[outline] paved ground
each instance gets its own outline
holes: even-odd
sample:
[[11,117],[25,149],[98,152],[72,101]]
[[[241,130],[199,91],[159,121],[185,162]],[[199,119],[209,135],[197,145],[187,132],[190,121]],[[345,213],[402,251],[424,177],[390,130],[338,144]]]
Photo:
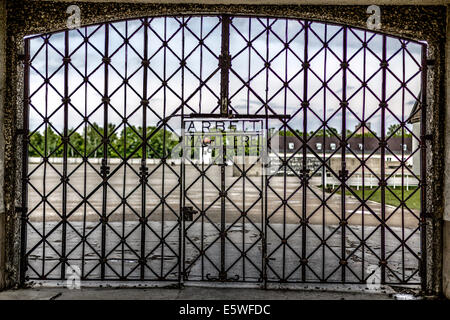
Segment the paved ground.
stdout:
[[[261,231],[265,232],[268,252],[268,278],[277,280],[301,281],[300,261],[303,249],[308,257],[305,279],[315,281],[325,278],[329,281],[340,281],[342,276],[339,264],[343,251],[348,258],[345,278],[349,281],[358,281],[358,277],[365,278],[377,268],[381,251],[381,233],[376,216],[381,216],[380,203],[367,202],[370,211],[359,207],[360,203],[351,197],[346,197],[346,216],[349,217],[345,237],[341,237],[343,229],[338,223],[341,216],[341,195],[335,195],[328,199],[325,206],[321,206],[321,199],[330,197],[314,186],[307,190],[306,215],[309,219],[309,227],[298,227],[302,211],[302,191],[298,177],[271,177],[266,203],[261,200],[259,193],[262,183],[261,177],[248,177],[245,183],[233,176],[231,167],[227,167],[226,183],[230,190],[225,205],[227,237],[225,243],[225,266],[230,277],[248,281],[258,281],[261,272],[263,248],[260,236]],[[179,172],[179,167],[169,165],[158,167],[151,165],[149,183],[145,196],[145,212],[149,216],[144,239],[139,219],[142,213],[142,195],[138,175],[138,165],[133,165],[114,174],[107,189],[107,212],[109,219],[106,229],[104,247],[107,255],[106,278],[116,278],[122,275],[132,279],[139,279],[141,270],[138,261],[142,249],[149,259],[144,271],[146,278],[164,277],[178,279],[179,232],[176,221],[180,206],[180,190],[175,172]],[[191,280],[198,280],[216,276],[220,267],[221,246],[219,238],[221,209],[218,191],[214,184],[220,185],[220,176],[217,165],[206,171],[209,179],[200,177],[196,168],[188,167],[186,173],[187,204],[205,212],[203,217],[196,213],[194,222],[186,222],[184,233],[186,237],[185,263]],[[37,167],[33,164],[29,166],[32,173],[31,183],[37,189],[29,188],[30,225],[28,229],[28,250],[34,249],[29,256],[30,273],[47,274],[49,278],[58,277],[61,268],[58,267],[63,235],[60,220],[62,197],[60,178],[53,168]],[[91,168],[77,167],[71,163],[67,207],[69,214],[66,236],[66,252],[70,265],[79,266],[83,275],[94,278],[99,276],[99,254],[103,248],[101,232],[102,187],[89,198],[89,204],[78,206],[82,200],[80,195],[91,193],[101,182],[101,177]],[[420,242],[416,219],[413,214],[386,207],[387,224],[385,249],[388,260],[387,279],[396,282],[411,277],[416,283]],[[263,225],[263,208],[266,204],[269,224]],[[45,206],[37,194],[45,192],[49,194]],[[407,239],[406,243],[411,250],[402,247],[399,239]],[[128,203],[123,204],[121,198],[124,194]],[[59,172],[62,165],[53,164]],[[247,211],[245,218],[241,217],[241,211]],[[160,203],[163,194],[165,205]],[[327,239],[325,246],[320,239]],[[40,241],[45,235],[47,242]],[[361,238],[366,241],[361,247]],[[47,263],[42,264],[43,255]],[[240,254],[246,252],[245,258]]]
[[0,292],[0,300],[101,300],[105,299],[120,300],[223,300],[227,301],[234,300],[334,300],[383,300],[405,298],[412,298],[412,296],[396,296],[391,294],[381,293],[353,292],[338,292],[313,290],[309,291],[305,290],[271,290],[251,289],[241,288],[237,289],[229,288],[212,288],[189,287],[182,289],[170,289],[154,288],[142,289],[130,288],[114,289],[100,288],[94,289],[90,288],[77,290],[77,289],[70,290],[65,288],[44,288],[12,290]]
[[[107,203],[106,211],[110,221],[137,220],[144,210],[152,221],[175,221],[179,212],[181,191],[178,181],[180,166],[167,164],[163,166],[149,165],[149,179],[145,194],[142,193],[138,175],[139,165],[123,166],[110,178],[106,189]],[[303,190],[300,186],[300,180],[295,176],[284,177],[280,176],[272,176],[269,180],[266,197],[261,176],[241,178],[233,176],[233,167],[227,166],[225,184],[228,191],[225,204],[226,212],[226,222],[233,222],[240,217],[241,211],[246,211],[249,219],[256,223],[262,220],[264,207],[266,204],[269,223],[286,223],[297,224],[303,212]],[[29,171],[31,175],[28,199],[31,221],[43,221],[45,211],[45,221],[59,221],[62,210],[61,164],[43,165],[30,164]],[[67,211],[70,221],[98,221],[102,211],[103,189],[100,185],[103,179],[89,166],[70,164],[68,170],[70,177],[67,198]],[[186,206],[191,206],[198,211],[203,210],[210,221],[217,223],[221,221],[221,205],[219,197],[220,185],[220,167],[213,166],[206,170],[206,177],[201,177],[199,171],[191,166],[186,166],[185,180]],[[316,187],[321,183],[320,179],[310,183],[310,188],[306,189],[306,214],[311,224],[338,225],[342,210],[342,197],[338,194],[330,195]],[[377,217],[381,217],[381,204],[369,200],[365,207],[353,197],[345,196],[345,212],[349,224],[375,226],[379,224]],[[418,211],[398,210],[390,206],[385,206],[388,226],[416,228],[418,224]],[[88,196],[88,204],[82,204],[83,196]],[[47,203],[41,202],[44,193],[47,197]],[[114,172],[117,165],[111,165],[111,172]],[[92,165],[98,172],[100,165]],[[261,190],[266,201],[260,199]],[[126,203],[122,203],[122,198],[126,198]],[[163,197],[165,204],[160,204]],[[143,199],[146,205],[142,207]],[[326,205],[321,205],[326,199]]]
[[[308,257],[308,266],[305,271],[307,281],[320,281],[321,277],[333,282],[341,281],[341,269],[338,262],[343,248],[348,259],[345,276],[347,281],[358,281],[374,271],[379,271],[378,265],[380,254],[380,230],[373,227],[364,228],[353,226],[351,230],[358,236],[366,235],[366,244],[361,248],[359,239],[348,231],[343,244],[340,227],[331,226],[311,226],[304,231],[293,225],[273,224],[266,234],[268,259],[267,270],[269,279],[276,281],[283,278],[292,281],[301,281],[302,277],[300,262],[302,246],[302,233],[306,234],[305,250]],[[169,279],[178,279],[178,252],[179,236],[175,222],[166,222],[163,227],[160,222],[150,221],[146,228],[146,241],[142,244],[141,227],[125,224],[128,235],[123,245],[120,240],[123,224],[119,222],[110,222],[107,226],[105,248],[108,259],[106,266],[106,278],[117,279],[121,274],[130,279],[140,279],[139,257],[142,247],[148,257],[144,272],[147,279],[155,279],[159,274]],[[259,230],[248,224],[244,229],[241,223],[229,228],[225,244],[225,266],[228,271],[228,276],[243,281],[258,281],[262,267],[262,244],[259,234]],[[216,225],[195,223],[186,232],[185,265],[191,280],[203,280],[216,277],[220,268],[221,246]],[[87,241],[81,241],[83,222],[73,222],[67,227],[66,250],[70,265],[79,267],[82,273],[91,279],[100,278],[99,256],[102,248],[100,224],[86,223]],[[30,275],[47,274],[49,278],[59,277],[61,268],[57,268],[61,251],[62,228],[60,224],[50,235],[47,243],[43,243],[39,234],[33,229],[29,228],[28,237],[28,250],[35,248],[29,255]],[[391,233],[387,231],[385,248],[388,258],[387,280],[396,282],[403,277],[412,277],[411,281],[418,282],[418,261],[407,249],[403,250]],[[408,240],[408,244],[418,255],[420,241],[417,233]],[[45,230],[42,223],[32,225],[39,231],[52,230],[56,222],[47,222]],[[283,234],[290,235],[286,245],[283,245],[280,238]],[[326,246],[322,246],[320,237],[323,233],[328,238]],[[165,243],[161,244],[159,237],[165,237]],[[41,263],[43,255],[46,260],[45,266]],[[241,250],[246,252],[245,259],[241,254]]]

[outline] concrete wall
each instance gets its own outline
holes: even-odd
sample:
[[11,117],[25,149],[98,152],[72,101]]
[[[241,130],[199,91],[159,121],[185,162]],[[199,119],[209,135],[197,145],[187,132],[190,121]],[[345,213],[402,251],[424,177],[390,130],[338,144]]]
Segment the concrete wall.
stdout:
[[[185,3],[187,2],[192,3],[215,4],[274,4],[279,5],[302,4],[327,5],[443,5],[448,4],[448,0],[368,0],[370,1],[364,0],[244,0],[192,0],[188,1],[176,0],[78,0],[77,2],[109,2],[132,3],[165,3],[169,4],[180,3]],[[76,1],[70,0],[56,0],[59,2],[67,2],[72,3]],[[43,0],[51,2],[55,0]]]
[[[1,0],[0,3],[0,107],[0,119],[3,119],[3,108],[5,101],[6,72],[4,67],[6,63],[5,49],[6,41],[6,0]],[[0,290],[5,284],[4,270],[5,266],[5,227],[6,219],[4,207],[3,191],[0,187]],[[3,182],[4,148],[3,121],[0,121],[0,186],[3,186]]]
[[[23,46],[22,40],[25,35],[66,29],[67,5],[77,3],[82,9],[82,24],[90,24],[120,19],[153,15],[209,13],[251,14],[290,17],[327,21],[365,28],[367,17],[366,9],[369,4],[389,5],[382,8],[382,32],[404,37],[427,41],[429,45],[429,58],[435,59],[435,65],[429,69],[428,95],[430,102],[427,114],[427,133],[433,138],[428,142],[427,159],[427,229],[427,287],[430,294],[445,291],[450,298],[450,201],[444,204],[444,198],[450,199],[450,148],[444,149],[444,138],[450,147],[450,123],[445,131],[444,115],[450,112],[448,85],[443,80],[449,77],[449,48],[445,41],[450,38],[446,25],[447,0],[277,0],[192,0],[188,1],[176,0],[116,0],[108,2],[104,0],[80,0],[76,1],[62,0],[33,0],[7,1],[7,22],[5,26],[5,0],[0,0],[0,116],[2,120],[0,128],[0,186],[0,233],[0,289],[2,285],[12,286],[18,283],[20,240],[20,220],[15,208],[20,205],[21,193],[20,141],[16,140],[16,130],[21,128],[22,120],[22,77],[23,68],[18,58],[18,54]],[[446,187],[444,195],[444,170],[446,170]],[[415,4],[423,6],[397,6],[403,4]],[[354,7],[337,5],[353,3]],[[324,4],[331,4],[331,6],[320,6]],[[5,64],[5,54],[8,60]]]
[[448,221],[444,221],[444,238],[443,236],[444,242],[443,249],[444,253],[443,262],[443,293],[449,300],[450,298],[450,221],[446,220]]
[[[443,243],[443,292],[450,300],[450,41],[447,41],[446,46],[446,123],[446,130],[445,143],[446,147],[445,166],[445,182],[444,197],[445,205],[444,210]],[[450,29],[449,25],[450,21],[450,6],[447,6],[447,39],[450,39]]]

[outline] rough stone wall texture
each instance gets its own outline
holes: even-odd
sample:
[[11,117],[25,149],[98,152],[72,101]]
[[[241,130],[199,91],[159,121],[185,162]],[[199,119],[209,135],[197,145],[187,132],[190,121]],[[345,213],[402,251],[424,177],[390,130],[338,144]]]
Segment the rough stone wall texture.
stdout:
[[[444,142],[445,131],[444,120],[446,106],[445,85],[445,64],[446,20],[447,10],[446,6],[410,6],[384,5],[381,8],[382,18],[382,32],[411,39],[427,41],[429,48],[428,57],[435,60],[434,66],[429,68],[428,87],[429,106],[427,113],[427,133],[433,137],[428,143],[427,162],[427,221],[427,287],[429,293],[442,292],[442,219],[444,211],[443,200]],[[7,220],[6,227],[6,278],[8,287],[17,284],[19,280],[20,224],[19,216],[14,207],[20,206],[21,190],[21,146],[15,135],[17,129],[22,127],[22,88],[23,67],[17,56],[23,48],[23,37],[30,34],[50,32],[66,28],[68,1],[52,1],[24,0],[7,2],[7,28],[6,55],[8,59],[6,66],[6,95],[3,107],[4,117],[3,121],[5,142],[4,161],[4,201]],[[188,14],[213,14],[226,13],[240,15],[252,15],[290,17],[324,21],[364,28],[368,16],[366,12],[367,5],[342,6],[334,5],[277,5],[284,0],[271,0],[274,5],[230,4],[214,4],[197,3],[163,4],[150,1],[127,1],[123,3],[85,0],[69,2],[80,6],[83,25],[136,17]],[[382,3],[395,2],[386,0]]]
[[443,293],[449,300],[450,298],[450,221],[444,221],[444,232],[443,243],[444,241],[443,248],[444,253],[443,262]]
[[[446,136],[446,146],[449,146],[446,149],[446,160],[448,161],[450,160],[450,125],[448,122],[450,119],[450,41],[447,41],[446,48],[446,93],[447,101]],[[445,198],[446,200],[445,205],[445,209],[444,220],[450,221],[450,166],[447,166],[445,173],[446,179]],[[450,16],[450,4],[447,7],[447,39],[450,39]]]
[[[6,63],[5,49],[6,27],[6,0],[1,0],[0,3],[0,67],[0,91],[0,106],[4,106],[5,96],[5,79],[6,75],[4,66]],[[3,193],[0,187],[0,290],[5,286],[4,272],[5,260],[5,214],[3,197]],[[4,161],[3,157],[4,151],[4,146],[3,123],[1,120],[0,125],[0,186],[3,186],[3,165]],[[3,108],[0,107],[0,119],[3,119]]]
[[[241,4],[245,2],[247,4],[275,4],[279,5],[294,4],[303,4],[326,5],[444,5],[449,2],[446,0],[245,0],[247,1],[239,0],[190,0],[189,3],[218,4]],[[171,4],[176,3],[183,3],[188,1],[178,0],[79,0],[79,2],[111,2],[134,3],[167,3]],[[70,0],[56,0],[62,2],[73,2]],[[48,2],[53,0],[44,0]]]
[[[339,23],[357,27],[366,28],[367,14],[367,5],[342,6],[338,5],[317,6],[313,5],[254,5],[244,4],[230,5],[218,4],[208,5],[196,3],[168,4],[155,3],[145,4],[125,3],[86,1],[71,1],[70,5],[75,4],[80,7],[82,24],[87,25],[107,21],[155,15],[202,14],[231,13],[229,14],[293,17]],[[445,28],[445,19],[446,11],[445,6],[388,6],[381,6],[382,24],[382,31],[390,34],[418,40],[437,41],[445,36],[442,32]],[[69,4],[61,1],[49,1],[27,0],[9,2],[9,11],[16,16],[8,21],[17,23],[14,33],[19,36],[27,34],[50,32],[65,29],[67,17],[66,10]]]
[[[20,114],[22,108],[18,108],[23,83],[20,70],[21,68],[18,61],[19,43],[11,33],[11,29],[7,18],[6,35],[7,33],[5,54],[7,60],[4,66],[5,72],[5,99],[3,109],[3,126],[4,150],[3,154],[4,160],[4,169],[3,200],[5,212],[5,235],[4,239],[5,243],[5,254],[4,275],[6,287],[12,287],[18,283],[20,255],[20,218],[15,209],[21,194],[16,192],[17,181],[20,180],[20,171],[16,164],[20,163],[18,160],[20,155],[16,135],[17,124],[16,121],[17,114]],[[8,1],[7,3],[7,17],[12,14],[8,10]]]
[[[449,300],[450,298],[450,41],[447,41],[446,48],[446,102],[447,106],[446,111],[446,134],[445,143],[446,147],[445,160],[445,187],[444,196],[445,202],[444,211],[443,246],[443,292]],[[450,5],[447,8],[447,39],[450,39],[450,26],[449,28],[450,20]]]

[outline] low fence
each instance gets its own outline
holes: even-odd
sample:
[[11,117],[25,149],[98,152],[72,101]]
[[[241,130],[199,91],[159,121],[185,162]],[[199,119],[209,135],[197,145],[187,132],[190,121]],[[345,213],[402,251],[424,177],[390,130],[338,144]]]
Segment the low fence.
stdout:
[[[57,164],[63,164],[63,157],[52,157],[48,159],[48,163]],[[67,164],[78,164],[83,163],[83,158],[67,158]],[[119,164],[123,162],[123,160],[119,158],[107,158],[107,164],[111,165],[115,164]],[[29,164],[38,164],[43,162],[43,159],[40,157],[30,157],[28,161]],[[90,164],[98,165],[102,165],[102,158],[89,158],[88,160]],[[142,159],[138,158],[132,158],[127,160],[127,163],[131,164],[142,165]],[[161,161],[161,159],[153,158],[155,159],[146,159],[146,164],[159,164]],[[167,162],[172,165],[181,165],[181,159],[171,159]]]
[[[364,175],[356,173],[346,180],[346,184],[350,186],[354,187],[358,190],[363,187],[376,188],[379,184],[379,178],[372,174],[364,174]],[[395,174],[391,176],[387,173],[385,177],[389,177],[386,182],[387,182],[387,186],[395,187],[405,187],[407,191],[411,187],[417,187],[419,184],[419,180],[414,176],[410,174]],[[325,180],[325,185],[330,186],[334,189],[334,187],[341,184],[337,178],[333,176],[328,176]]]

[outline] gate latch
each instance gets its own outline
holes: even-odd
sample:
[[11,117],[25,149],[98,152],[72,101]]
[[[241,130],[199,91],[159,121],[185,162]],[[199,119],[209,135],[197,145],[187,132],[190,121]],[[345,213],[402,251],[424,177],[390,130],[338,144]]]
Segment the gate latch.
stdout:
[[196,211],[192,209],[194,208],[191,206],[187,207],[183,207],[183,217],[185,221],[193,221],[193,215],[199,212]]

